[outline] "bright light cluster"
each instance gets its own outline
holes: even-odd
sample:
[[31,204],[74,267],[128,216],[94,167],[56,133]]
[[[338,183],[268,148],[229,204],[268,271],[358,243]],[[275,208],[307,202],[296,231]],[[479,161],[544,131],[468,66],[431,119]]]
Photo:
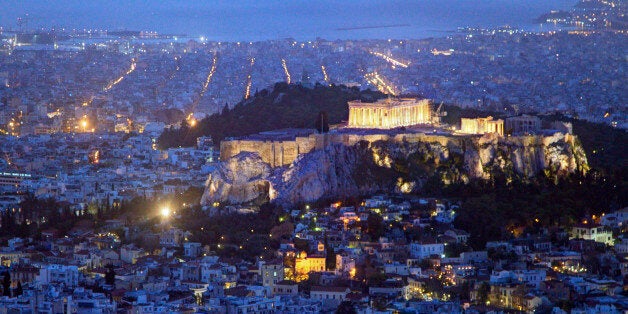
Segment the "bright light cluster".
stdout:
[[200,98],[202,98],[206,92],[213,76],[216,70],[217,58],[217,57],[218,56],[214,55],[212,63],[212,65],[201,90],[199,99]]
[[132,59],[132,62],[129,69],[121,76],[119,77],[115,80],[110,83],[105,87],[103,91],[107,92],[107,91],[111,90],[114,86],[120,83],[125,77],[129,75],[134,71],[135,71],[137,65],[135,59]]
[[325,82],[329,84],[329,77],[327,73],[326,68],[324,65],[321,65],[321,69],[323,74],[324,80]]
[[[247,81],[245,93],[245,97],[243,98],[247,99],[250,98],[250,94],[252,82],[252,75],[249,73],[247,77]],[[250,64],[251,70],[252,72],[252,68],[255,62],[255,58],[251,58],[250,60]]]
[[287,66],[286,61],[287,60],[283,59],[281,60],[283,69],[286,76],[286,83],[290,84],[291,82],[291,77]]
[[386,81],[380,74],[376,72],[371,72],[373,73],[367,73],[364,77],[368,82],[377,88],[380,92],[392,95],[396,95],[395,87],[388,83]]
[[369,52],[372,54],[383,59],[384,60],[392,64],[393,67],[399,66],[400,67],[407,68],[409,65],[409,63],[404,63],[391,57],[386,55],[382,53],[376,52]]
[[163,207],[160,212],[161,216],[164,218],[168,218],[170,216],[171,212],[169,208],[167,207]]

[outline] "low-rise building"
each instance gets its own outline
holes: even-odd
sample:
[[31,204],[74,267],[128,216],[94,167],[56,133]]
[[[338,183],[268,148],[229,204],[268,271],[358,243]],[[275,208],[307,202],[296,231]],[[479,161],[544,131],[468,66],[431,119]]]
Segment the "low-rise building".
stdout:
[[614,241],[612,233],[612,230],[608,227],[592,223],[587,224],[578,224],[573,227],[571,231],[570,239],[575,238],[579,238],[587,240],[591,240],[609,245],[613,245]]
[[79,280],[79,272],[77,266],[71,266],[54,264],[50,264],[40,269],[37,279],[38,284],[42,285],[53,284],[62,284],[70,288],[77,287]]
[[409,245],[409,250],[411,257],[420,259],[424,259],[429,257],[432,255],[442,256],[444,253],[444,244],[433,241],[425,240],[427,241],[414,242]]
[[323,302],[323,307],[328,308],[334,308],[338,306],[342,301],[346,300],[347,295],[350,291],[350,289],[346,287],[322,286],[315,286],[311,288],[310,294],[310,298],[314,300],[318,300]]

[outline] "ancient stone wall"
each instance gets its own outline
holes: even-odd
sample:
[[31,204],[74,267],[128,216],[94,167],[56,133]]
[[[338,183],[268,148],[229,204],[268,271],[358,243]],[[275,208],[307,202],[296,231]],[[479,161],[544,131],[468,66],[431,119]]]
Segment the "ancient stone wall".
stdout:
[[[224,161],[242,152],[250,152],[259,154],[262,160],[274,168],[292,164],[299,156],[317,150],[321,150],[332,144],[341,144],[345,146],[352,146],[361,141],[366,141],[371,143],[379,141],[391,141],[397,143],[437,143],[444,147],[462,147],[465,140],[485,142],[484,138],[477,135],[448,135],[417,133],[403,133],[392,136],[387,134],[360,134],[342,133],[320,134],[315,133],[305,137],[297,137],[293,140],[256,140],[252,139],[236,140],[226,140],[221,142],[220,159]],[[503,145],[530,148],[547,146],[554,141],[553,137],[535,136],[527,136],[510,137],[506,138],[495,136],[494,140],[496,144],[499,137]],[[574,135],[567,134],[563,140],[574,147]]]
[[391,140],[398,143],[405,142],[438,142],[445,146],[455,137],[442,135],[432,135],[420,133],[416,133],[398,134],[393,137],[387,134],[354,134],[346,133],[318,134],[314,133],[306,137],[297,137],[293,140],[266,140],[244,139],[226,140],[221,142],[220,149],[220,160],[226,160],[236,155],[241,152],[250,152],[259,154],[263,161],[267,163],[272,167],[277,167],[290,165],[300,155],[305,154],[315,150],[320,150],[334,143],[342,144],[346,146],[352,146],[361,141],[373,142]]
[[250,152],[259,154],[263,161],[274,167],[286,166],[292,163],[300,154],[304,154],[310,152],[316,148],[317,138],[315,134],[308,137],[298,137],[294,140],[280,140],[282,141],[244,139],[242,140],[226,140],[221,142],[220,149],[220,160],[226,160],[236,155],[241,152]]

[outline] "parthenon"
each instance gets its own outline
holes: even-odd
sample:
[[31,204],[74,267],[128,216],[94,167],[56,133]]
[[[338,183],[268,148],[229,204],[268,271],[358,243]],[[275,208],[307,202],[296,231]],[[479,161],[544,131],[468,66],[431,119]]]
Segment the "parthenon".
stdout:
[[431,116],[430,101],[426,99],[402,98],[386,98],[373,103],[366,103],[358,100],[349,102],[349,117],[348,128],[365,128],[388,129],[399,127],[431,123]]

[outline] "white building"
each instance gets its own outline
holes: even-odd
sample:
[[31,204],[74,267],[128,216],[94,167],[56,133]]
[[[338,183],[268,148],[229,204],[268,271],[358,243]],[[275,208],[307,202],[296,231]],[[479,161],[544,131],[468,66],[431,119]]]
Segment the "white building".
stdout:
[[346,296],[350,293],[350,289],[346,287],[339,287],[319,286],[315,286],[311,288],[310,294],[310,298],[313,300],[323,301],[323,308],[336,308],[342,301],[346,300]]
[[514,275],[517,281],[531,285],[538,289],[540,288],[542,282],[546,280],[546,270],[542,269],[531,269],[527,270],[517,270],[513,272]]
[[125,262],[131,264],[135,264],[138,258],[147,255],[147,253],[143,251],[143,249],[138,248],[133,245],[129,245],[121,247],[120,254],[120,259]]
[[246,297],[242,298],[232,297],[227,297],[225,301],[227,308],[227,313],[272,313],[276,310],[276,305],[279,301],[278,297],[273,298],[255,297]]
[[614,245],[614,249],[617,254],[628,254],[628,238],[623,238],[622,237],[621,242],[617,243]]
[[71,266],[54,264],[50,264],[40,269],[39,277],[38,275],[37,279],[38,283],[42,285],[53,284],[62,284],[69,288],[73,288],[78,286],[79,276],[78,266]]
[[611,227],[622,227],[628,220],[628,208],[624,208],[622,209],[617,211],[609,214],[606,214],[601,217],[601,221],[600,223],[605,226]]
[[199,256],[200,255],[202,251],[202,247],[201,243],[195,242],[187,242],[183,244],[184,250],[184,256],[194,258]]
[[520,270],[510,271],[506,270],[498,271],[493,271],[490,277],[490,282],[493,284],[522,283],[524,283],[533,286],[538,289],[541,285],[541,281],[542,282],[546,280],[546,271],[543,269],[532,269],[528,270]]
[[284,279],[284,268],[283,263],[270,263],[268,264],[262,264],[261,267],[262,285],[266,287],[271,287]]
[[612,233],[612,230],[608,227],[595,224],[580,224],[573,227],[571,231],[570,239],[580,239],[591,240],[609,245],[613,245],[614,241]]
[[336,257],[336,270],[341,273],[346,273],[351,274],[351,272],[355,270],[355,258],[352,257],[348,255],[342,254],[337,254]]
[[403,264],[398,262],[394,262],[392,263],[388,263],[383,265],[385,275],[386,274],[393,274],[402,275],[406,276],[409,275],[409,268],[407,264]]
[[411,257],[414,258],[422,259],[430,257],[431,255],[435,255],[442,256],[444,253],[444,246],[442,243],[438,243],[430,241],[425,241],[421,242],[414,242],[409,245],[409,249]]
[[171,228],[166,231],[160,234],[160,240],[159,238],[160,245],[168,247],[179,247],[186,238],[190,232],[185,232],[177,228]]

